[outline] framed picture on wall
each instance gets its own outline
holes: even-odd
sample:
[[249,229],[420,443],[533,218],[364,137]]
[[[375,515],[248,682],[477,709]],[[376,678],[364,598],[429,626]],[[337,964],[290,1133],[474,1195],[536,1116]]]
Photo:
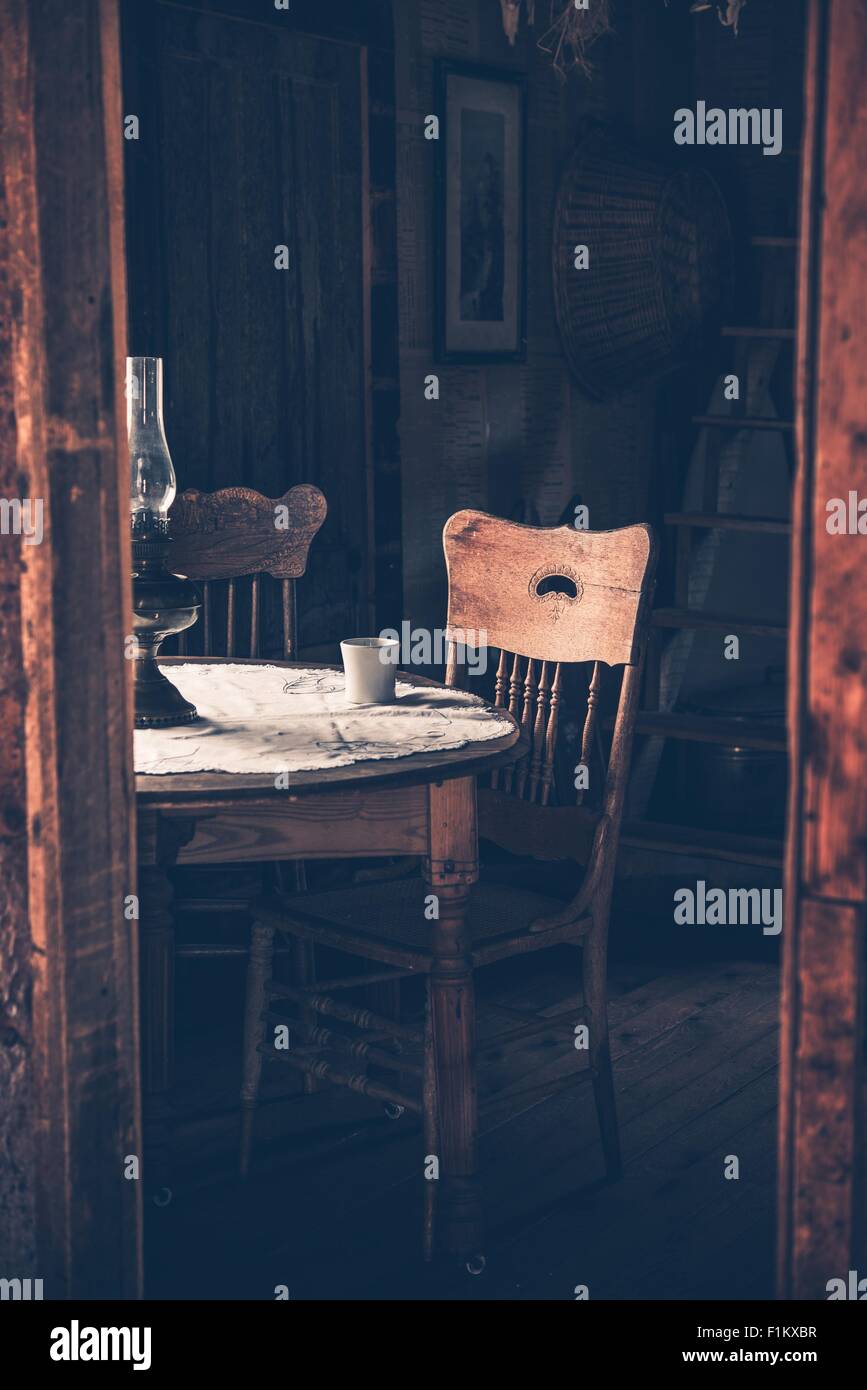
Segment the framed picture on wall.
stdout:
[[437,179],[436,296],[435,347],[439,362],[472,363],[525,360],[526,350],[526,82],[523,74],[439,59],[436,74],[440,124]]

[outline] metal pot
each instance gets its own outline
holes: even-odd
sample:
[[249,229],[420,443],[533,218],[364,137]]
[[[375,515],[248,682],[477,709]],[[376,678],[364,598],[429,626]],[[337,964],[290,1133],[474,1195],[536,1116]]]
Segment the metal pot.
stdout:
[[[787,780],[787,757],[785,752],[746,747],[734,741],[729,744],[681,743],[681,795],[693,823],[702,827],[775,837],[784,833]],[[773,671],[763,683],[704,693],[683,706],[685,712],[753,724],[785,725],[785,685],[781,673]]]

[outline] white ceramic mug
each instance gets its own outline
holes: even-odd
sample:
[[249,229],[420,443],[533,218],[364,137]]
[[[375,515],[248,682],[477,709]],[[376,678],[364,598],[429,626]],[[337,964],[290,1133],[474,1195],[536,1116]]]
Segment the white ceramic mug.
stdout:
[[399,645],[399,641],[382,638],[355,638],[340,642],[345,674],[345,696],[347,704],[360,705],[387,704],[396,701],[395,682]]

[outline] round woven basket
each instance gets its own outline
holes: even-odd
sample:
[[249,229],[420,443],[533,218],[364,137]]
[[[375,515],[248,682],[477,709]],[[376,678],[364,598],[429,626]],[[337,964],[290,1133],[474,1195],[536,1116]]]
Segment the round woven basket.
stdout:
[[[725,203],[714,179],[701,171],[673,171],[640,155],[606,131],[594,130],[581,141],[562,174],[556,203],[553,252],[556,313],[565,355],[577,382],[596,398],[651,380],[684,365],[700,347],[705,331],[715,324],[732,291],[733,263],[731,230]],[[575,269],[575,247],[589,247],[589,269]]]

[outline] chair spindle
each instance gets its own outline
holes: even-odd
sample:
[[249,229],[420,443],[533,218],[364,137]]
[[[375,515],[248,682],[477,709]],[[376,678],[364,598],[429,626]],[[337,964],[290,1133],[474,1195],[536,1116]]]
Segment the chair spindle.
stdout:
[[227,657],[235,657],[235,623],[236,601],[236,581],[230,578],[227,589],[227,626],[226,653]]
[[[593,673],[588,692],[587,709],[582,737],[581,764],[589,769],[591,763],[592,753],[596,730],[597,716],[602,680],[602,665],[597,661],[594,665]],[[584,799],[584,791],[579,789],[577,793],[577,804],[581,804]]]
[[[509,690],[509,711],[515,720],[519,720],[522,685],[521,676],[521,664],[519,655],[515,654],[510,677]],[[514,769],[510,766],[504,773],[504,790],[510,792],[512,788]]]
[[562,686],[562,665],[557,662],[551,690],[544,763],[542,775],[541,806],[549,805],[554,768]]
[[251,619],[249,652],[251,659],[259,656],[260,591],[260,579],[259,575],[253,575],[251,585]]
[[[495,696],[495,705],[499,708],[505,708],[508,679],[508,653],[503,648],[500,652],[496,677]],[[499,770],[495,769],[491,775],[491,787],[496,790],[499,785]]]
[[549,663],[543,660],[538,692],[536,714],[533,732],[533,747],[530,765],[528,801],[535,802],[540,781],[546,738],[546,733],[550,700],[550,680]]
[[282,588],[283,642],[285,660],[295,660],[297,649],[297,620],[294,582],[289,579],[282,579]]
[[523,691],[523,706],[521,720],[521,733],[528,746],[528,752],[518,765],[516,776],[516,793],[519,798],[523,798],[530,764],[530,753],[535,717],[535,709],[537,689],[536,680],[536,662],[530,658],[527,665]]
[[204,582],[203,588],[202,626],[203,636],[203,655],[208,656],[212,655],[211,594],[211,586],[209,582]]

